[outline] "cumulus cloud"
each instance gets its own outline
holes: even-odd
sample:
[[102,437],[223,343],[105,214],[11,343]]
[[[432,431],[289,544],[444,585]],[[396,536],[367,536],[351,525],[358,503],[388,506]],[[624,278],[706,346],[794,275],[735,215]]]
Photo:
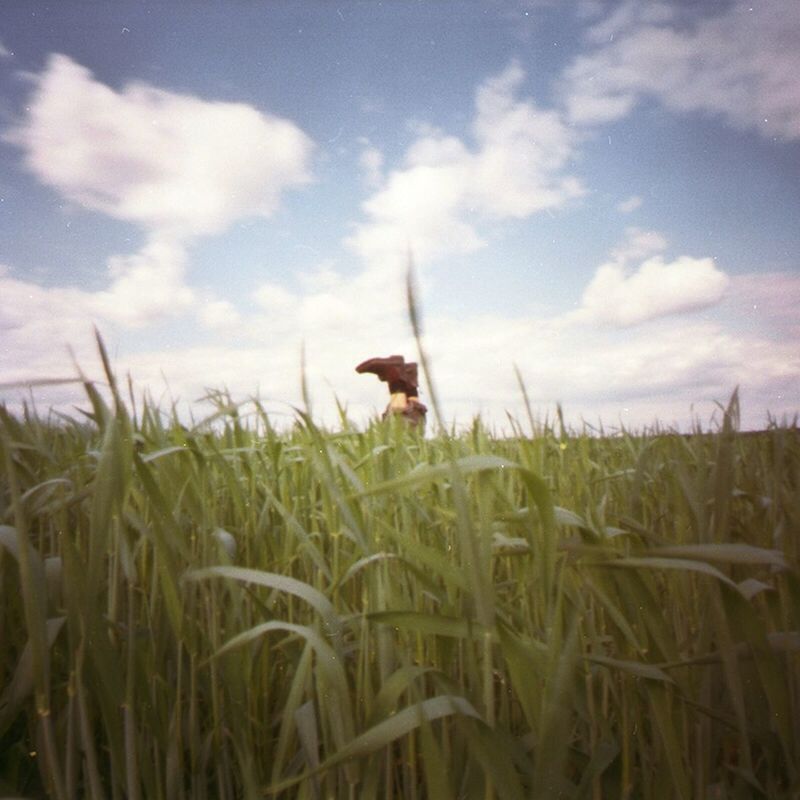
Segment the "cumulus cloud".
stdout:
[[109,287],[95,292],[73,287],[42,286],[32,281],[14,277],[7,267],[0,268],[0,381],[7,382],[58,377],[75,372],[68,351],[72,348],[81,364],[96,363],[95,324],[115,341],[121,329],[138,328],[179,314],[195,305],[195,293],[183,281],[186,259],[183,246],[155,239],[148,242],[139,253],[127,256],[112,256],[108,263]]
[[241,103],[212,102],[188,95],[176,94],[142,83],[131,83],[119,92],[95,79],[89,70],[63,55],[54,55],[38,77],[25,119],[7,137],[25,151],[25,163],[38,179],[78,205],[178,238],[220,232],[236,219],[247,215],[269,216],[277,207],[281,194],[287,189],[307,182],[311,141],[296,125]]
[[[4,136],[23,150],[24,162],[39,180],[68,200],[90,210],[137,224],[145,234],[145,245],[136,253],[110,256],[107,263],[107,287],[97,291],[42,286],[5,277],[0,302],[0,325],[13,335],[15,359],[40,378],[53,373],[64,354],[42,372],[46,359],[32,357],[45,343],[85,342],[93,321],[109,329],[140,327],[196,308],[199,321],[209,329],[228,329],[240,320],[231,303],[192,290],[187,282],[187,244],[195,237],[221,231],[241,216],[268,216],[274,212],[284,191],[309,181],[310,139],[290,121],[266,115],[244,104],[214,102],[169,92],[141,83],[131,83],[119,92],[97,81],[88,70],[64,55],[53,55],[41,75],[32,77],[34,88],[22,120]],[[5,375],[18,373],[18,367],[4,360]]]
[[315,342],[331,344],[338,342],[356,356],[367,340],[371,347],[389,346],[393,338],[407,338],[408,326],[405,311],[405,296],[399,275],[384,273],[378,270],[367,270],[345,278],[328,265],[319,270],[299,276],[299,288],[295,290],[270,282],[262,284],[253,294],[253,299],[262,313],[250,318],[246,326],[250,336],[263,340],[271,336],[289,337],[298,344],[304,338],[312,348]]
[[644,3],[628,0],[588,30],[587,40],[595,49],[577,58],[566,71],[560,88],[569,118],[580,125],[601,124],[627,115],[642,96],[655,97],[671,110],[683,112],[697,111],[720,116],[730,124],[784,140],[800,139],[800,51],[800,5],[793,0],[775,0],[771,3],[733,2],[714,15],[689,20],[686,9],[664,3]]
[[710,258],[699,259],[683,256],[667,264],[660,256],[648,259],[631,275],[619,264],[612,263],[602,265],[584,292],[582,299],[582,310],[594,321],[623,326],[634,325],[654,318],[703,308],[714,304],[720,299],[728,281],[724,273],[718,270]]
[[11,277],[10,269],[0,270],[0,374],[3,382],[21,381],[33,378],[60,378],[74,373],[67,349],[67,343],[71,344],[77,355],[88,361],[93,360],[92,323],[86,312],[88,293],[75,288],[42,287],[32,282]]
[[[42,286],[32,281],[13,277],[8,267],[0,267],[0,384],[75,376],[75,370],[71,351],[80,366],[95,377],[101,376],[94,333],[95,325],[100,329],[112,353],[116,354],[118,346],[130,340],[129,329],[141,327],[177,314],[194,304],[196,294],[184,284],[185,253],[182,247],[164,241],[152,240],[136,255],[111,257],[109,266],[111,279],[107,289],[91,291],[73,287]],[[75,403],[80,393],[64,386],[48,391],[45,399],[62,407]],[[221,323],[222,312],[213,307],[201,306],[201,314],[206,314],[206,324]],[[162,355],[161,367],[169,368],[169,358]]]
[[665,261],[661,255],[650,255],[665,248],[666,242],[659,233],[630,228],[626,241],[612,251],[611,260],[601,265],[584,291],[579,309],[568,316],[570,320],[624,327],[638,324],[649,320],[708,307],[719,302],[729,283],[729,277],[716,266],[712,258],[695,258],[683,255],[672,261]]
[[575,424],[582,418],[594,423],[601,419],[608,428],[620,424],[640,426],[659,422],[689,427],[692,407],[706,424],[719,401],[724,402],[738,384],[742,391],[745,426],[765,425],[765,408],[779,414],[796,409],[796,394],[800,389],[800,354],[797,336],[780,338],[752,327],[735,329],[712,319],[682,318],[678,325],[671,317],[654,320],[646,327],[620,329],[607,326],[592,326],[590,336],[584,326],[564,326],[562,319],[509,318],[485,315],[468,319],[437,317],[428,320],[426,339],[436,382],[446,416],[466,425],[478,411],[495,426],[506,426],[505,411],[522,420],[526,414],[511,362],[519,367],[537,417],[552,416],[556,400],[563,401],[568,420]]
[[139,327],[166,317],[176,315],[187,309],[194,303],[195,294],[184,282],[186,254],[182,245],[166,240],[153,239],[147,243],[140,252],[127,256],[111,256],[107,267],[112,280],[109,289],[86,294],[86,307],[91,316],[133,327]]
[[295,296],[289,291],[280,285],[271,283],[263,283],[254,293],[254,299],[266,312],[274,312],[286,309],[291,309],[295,301]]
[[200,303],[198,315],[201,322],[205,327],[215,330],[223,331],[234,327],[241,321],[241,316],[235,306],[227,300],[221,300],[210,297]]
[[572,134],[557,112],[541,109],[531,100],[517,98],[525,76],[520,66],[515,62],[500,74],[481,84],[476,93],[474,118],[471,127],[473,147],[456,137],[429,127],[419,125],[416,137],[406,153],[404,167],[391,171],[377,191],[363,205],[368,220],[357,225],[347,244],[368,262],[381,263],[402,258],[410,246],[421,263],[448,254],[470,252],[486,244],[476,228],[479,221],[527,217],[542,210],[558,208],[585,192],[577,177],[562,174],[574,152]]

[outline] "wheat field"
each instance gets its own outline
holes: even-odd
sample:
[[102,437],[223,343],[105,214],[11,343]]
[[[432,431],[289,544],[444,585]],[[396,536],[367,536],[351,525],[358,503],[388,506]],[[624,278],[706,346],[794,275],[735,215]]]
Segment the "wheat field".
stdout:
[[567,430],[557,421],[514,423],[514,436],[495,435],[476,420],[467,432],[431,429],[425,437],[391,421],[357,429],[343,416],[336,430],[322,430],[301,410],[292,429],[278,432],[257,401],[235,406],[223,391],[212,396],[215,412],[186,426],[175,413],[118,387],[107,361],[108,393],[86,380],[86,411],[80,420],[0,411],[0,796],[32,798],[308,798],[792,798],[800,794],[800,432],[795,424],[772,424],[759,434],[738,432],[735,394],[714,429],[683,435],[664,430],[602,433]]

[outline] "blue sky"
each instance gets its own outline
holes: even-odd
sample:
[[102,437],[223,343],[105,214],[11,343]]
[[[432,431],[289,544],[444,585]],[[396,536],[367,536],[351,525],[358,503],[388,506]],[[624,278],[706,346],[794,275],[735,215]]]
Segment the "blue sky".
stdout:
[[[353,369],[364,357],[399,352],[416,355],[402,292],[409,248],[413,254],[434,377],[446,416],[466,424],[477,412],[496,425],[523,412],[513,366],[519,367],[537,414],[546,415],[561,401],[569,419],[613,426],[705,422],[738,384],[746,427],[800,411],[800,8],[794,0],[762,2],[428,2],[10,2],[0,14],[0,396],[16,407],[24,380],[74,375],[68,345],[89,374],[98,374],[91,325],[102,331],[120,373],[130,373],[138,387],[191,404],[209,387],[227,387],[240,400],[257,392],[282,420],[298,400],[302,345],[317,415],[332,421],[336,394],[359,422],[384,405],[385,386]],[[66,409],[80,397],[77,386],[37,388],[38,403]]]

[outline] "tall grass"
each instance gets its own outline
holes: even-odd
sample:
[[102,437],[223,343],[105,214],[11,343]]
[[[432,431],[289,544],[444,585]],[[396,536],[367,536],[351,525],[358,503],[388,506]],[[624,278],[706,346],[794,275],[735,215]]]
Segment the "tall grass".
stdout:
[[778,424],[759,434],[738,433],[735,395],[717,432],[684,436],[668,432],[598,436],[546,426],[507,439],[491,434],[477,421],[462,435],[425,438],[390,422],[324,432],[302,411],[292,431],[277,433],[259,403],[239,407],[219,392],[213,419],[186,427],[146,399],[125,406],[107,362],[111,401],[86,380],[88,409],[84,421],[0,414],[0,795],[34,798],[457,798],[587,798],[796,797],[800,789],[800,431]]

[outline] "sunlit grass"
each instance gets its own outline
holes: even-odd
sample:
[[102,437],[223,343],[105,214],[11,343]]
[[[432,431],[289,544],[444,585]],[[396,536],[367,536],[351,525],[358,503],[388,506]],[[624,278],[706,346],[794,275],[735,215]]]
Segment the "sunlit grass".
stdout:
[[87,416],[82,422],[0,412],[0,796],[67,798],[460,798],[587,797],[592,798],[795,797],[800,763],[800,431],[776,425],[760,434],[738,433],[735,395],[714,433],[627,432],[608,438],[540,424],[535,436],[495,437],[478,422],[460,436],[420,435],[391,422],[323,431],[302,411],[293,430],[277,433],[257,402],[244,409],[219,392],[213,421],[188,427],[147,400],[124,404],[107,363],[110,402],[87,380]]

